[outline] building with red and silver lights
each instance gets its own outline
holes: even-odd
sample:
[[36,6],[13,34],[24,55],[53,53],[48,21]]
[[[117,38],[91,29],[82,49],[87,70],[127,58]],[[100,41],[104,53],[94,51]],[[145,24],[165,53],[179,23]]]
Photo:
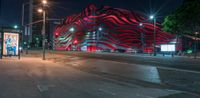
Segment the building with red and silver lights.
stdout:
[[174,40],[177,36],[162,31],[159,23],[156,23],[156,27],[149,19],[144,17],[144,15],[138,13],[123,9],[119,8],[114,8],[107,6],[105,6],[99,9],[94,5],[90,5],[80,13],[76,14],[66,17],[63,23],[57,26],[54,35],[54,48],[57,50],[66,50],[89,51],[122,51],[140,50],[146,52],[152,52],[154,49],[154,26],[156,31],[156,35],[155,39],[157,49],[162,44],[168,44]]

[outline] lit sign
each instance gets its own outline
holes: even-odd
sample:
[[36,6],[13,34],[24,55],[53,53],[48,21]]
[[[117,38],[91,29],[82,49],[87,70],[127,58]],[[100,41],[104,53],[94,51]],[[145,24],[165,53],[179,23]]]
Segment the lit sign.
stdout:
[[82,48],[81,46],[81,51],[87,51],[87,46],[83,46]]
[[14,56],[18,55],[19,41],[19,34],[15,33],[6,33],[8,32],[4,33],[3,37],[4,35],[3,42],[3,55],[9,55]]
[[2,33],[0,33],[0,51],[2,48]]
[[161,45],[161,51],[164,52],[174,52],[175,50],[175,45],[173,44],[164,44],[166,45]]

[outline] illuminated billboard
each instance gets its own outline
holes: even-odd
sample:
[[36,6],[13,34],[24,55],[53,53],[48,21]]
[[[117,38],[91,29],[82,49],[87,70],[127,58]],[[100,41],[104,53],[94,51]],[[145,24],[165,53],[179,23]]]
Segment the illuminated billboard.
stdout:
[[161,51],[164,52],[174,52],[175,50],[175,44],[163,44],[165,45],[161,45]]
[[15,56],[18,55],[19,43],[19,34],[15,33],[13,33],[5,32],[3,35],[3,55]]
[[[0,52],[2,49],[2,33],[0,31]],[[1,51],[0,54],[1,56]]]

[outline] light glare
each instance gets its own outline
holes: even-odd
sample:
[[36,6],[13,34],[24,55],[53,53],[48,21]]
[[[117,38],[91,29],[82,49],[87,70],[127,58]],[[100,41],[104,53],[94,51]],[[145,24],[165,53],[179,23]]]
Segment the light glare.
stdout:
[[73,27],[69,29],[70,32],[74,32],[75,30]]
[[46,5],[48,3],[46,2],[48,1],[44,0],[41,2]]
[[40,13],[44,11],[42,9],[38,9],[39,14]]
[[154,15],[152,15],[151,14],[150,19],[154,19]]
[[143,23],[139,23],[139,26],[143,26]]
[[100,31],[104,30],[100,27],[99,30]]

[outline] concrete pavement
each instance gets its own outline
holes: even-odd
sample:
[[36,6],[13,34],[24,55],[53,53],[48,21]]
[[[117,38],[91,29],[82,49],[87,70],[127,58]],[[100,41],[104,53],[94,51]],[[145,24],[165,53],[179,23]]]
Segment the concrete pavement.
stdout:
[[20,61],[16,58],[5,58],[2,60],[0,60],[0,98],[157,98],[157,97],[180,93],[179,91],[171,90],[160,88],[156,88],[144,87],[142,86],[118,81],[97,75],[89,73],[72,68],[70,64],[66,65],[59,63],[54,63],[50,61],[43,61],[39,58],[35,57],[23,57]]

